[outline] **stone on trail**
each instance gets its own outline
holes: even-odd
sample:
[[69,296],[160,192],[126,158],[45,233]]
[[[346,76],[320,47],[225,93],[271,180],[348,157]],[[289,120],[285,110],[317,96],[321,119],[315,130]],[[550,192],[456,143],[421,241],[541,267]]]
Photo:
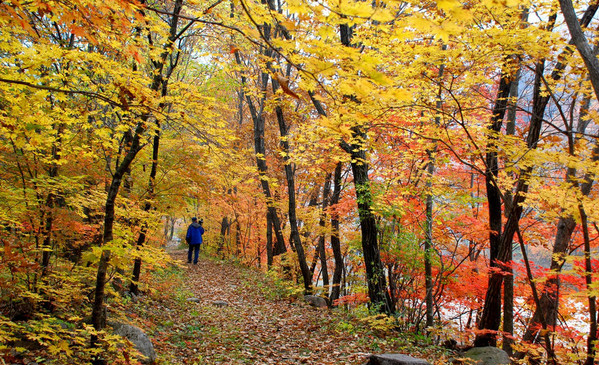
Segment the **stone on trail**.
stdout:
[[219,300],[217,301],[213,301],[212,304],[217,307],[225,307],[229,306],[229,303],[225,301]]
[[147,364],[153,364],[156,359],[156,354],[152,343],[148,336],[139,328],[135,326],[117,322],[112,322],[111,324],[114,330],[114,333],[119,335],[129,340],[134,346],[143,356],[142,363]]
[[311,295],[304,295],[304,300],[311,305],[318,308],[328,308],[328,304],[327,299],[324,298],[319,296]]
[[464,357],[474,360],[474,364],[479,365],[509,365],[511,362],[508,354],[503,350],[496,347],[489,346],[491,347],[475,347],[469,350],[464,353]]
[[383,354],[379,355],[370,355],[369,360],[363,365],[430,365],[427,361],[417,358],[402,354]]

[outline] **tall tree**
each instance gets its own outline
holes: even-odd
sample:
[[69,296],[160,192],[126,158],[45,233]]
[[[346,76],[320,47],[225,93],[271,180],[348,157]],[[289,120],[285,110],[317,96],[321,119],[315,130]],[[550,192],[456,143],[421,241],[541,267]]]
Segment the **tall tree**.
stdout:
[[[178,64],[181,55],[180,51],[176,50],[176,42],[184,36],[186,32],[194,22],[190,20],[183,30],[179,30],[179,16],[182,10],[183,4],[183,0],[176,0],[172,11],[167,22],[169,26],[168,36],[164,43],[164,52],[161,60],[154,61],[153,65],[156,72],[161,72],[161,79],[156,91],[159,91],[162,98],[165,98],[168,94],[168,82]],[[153,131],[154,135],[152,139],[152,156],[150,172],[148,179],[147,197],[143,207],[143,212],[149,212],[152,208],[152,202],[156,194],[155,189],[159,158],[161,127],[159,119],[154,116],[155,127]],[[132,293],[137,295],[139,291],[138,284],[140,278],[142,261],[140,257],[135,257],[134,262],[130,290]],[[138,249],[144,245],[146,241],[149,227],[146,221],[142,225],[136,244]],[[161,62],[165,63],[170,61],[165,71],[164,66],[159,64]],[[165,109],[164,103],[160,103],[158,108]],[[152,35],[148,35],[151,40]]]
[[[306,259],[299,232],[296,211],[296,202],[294,170],[289,157],[290,149],[288,138],[288,128],[281,105],[276,105],[275,111],[279,127],[281,140],[280,141],[284,155],[284,166],[288,191],[288,213],[291,231],[290,236],[295,248],[303,279],[304,289],[307,294],[312,293],[312,272],[308,266]],[[272,79],[273,92],[276,93],[280,86],[278,80]]]
[[[259,100],[259,109],[257,109],[252,99],[246,75],[242,71],[241,78],[241,82],[244,91],[246,102],[250,111],[250,115],[254,126],[254,149],[256,156],[256,163],[260,176],[260,183],[268,205],[268,211],[266,217],[275,235],[274,246],[272,252],[273,256],[285,253],[287,250],[281,227],[281,221],[275,205],[275,202],[268,179],[268,167],[266,161],[266,151],[264,138],[265,130],[265,121],[264,110],[266,98],[266,90],[270,76],[264,70],[259,77],[259,82],[261,93]],[[265,35],[270,39],[271,25],[265,23],[262,27]],[[241,55],[239,50],[235,50],[234,54],[237,65],[242,65]],[[266,50],[265,56],[270,58],[272,51]]]
[[[149,112],[145,112],[139,118],[133,130],[130,142],[126,147],[124,158],[118,164],[112,176],[111,182],[107,192],[105,207],[104,226],[102,242],[104,247],[102,251],[98,265],[94,295],[94,304],[92,310],[92,322],[96,330],[102,330],[106,323],[104,304],[104,300],[107,272],[111,256],[111,251],[107,246],[112,242],[114,237],[115,205],[124,176],[143,147],[142,139],[148,128],[148,124],[153,115]],[[161,46],[159,58],[153,62],[152,66],[150,90],[157,93],[165,86],[164,73],[163,73],[167,58],[173,51],[173,42],[181,35],[176,33],[179,20],[178,16],[182,8],[183,0],[176,0],[174,8],[174,15],[170,24],[170,35]],[[94,334],[91,341],[92,347],[97,345],[97,338]],[[97,358],[95,363],[104,363],[105,359]],[[132,93],[129,97],[133,97]]]
[[[364,145],[368,137],[363,127],[355,124],[351,129],[351,142],[341,141],[341,148],[350,155],[359,216],[362,236],[361,240],[364,259],[369,297],[374,307],[381,312],[393,313],[395,309],[387,288],[386,278],[381,260],[378,240],[378,230],[376,220],[372,209],[373,199],[369,176],[369,165],[366,150]],[[340,29],[341,44],[345,47],[355,47],[352,43],[352,28],[346,24],[341,24]],[[360,103],[356,98],[348,95],[349,103]]]

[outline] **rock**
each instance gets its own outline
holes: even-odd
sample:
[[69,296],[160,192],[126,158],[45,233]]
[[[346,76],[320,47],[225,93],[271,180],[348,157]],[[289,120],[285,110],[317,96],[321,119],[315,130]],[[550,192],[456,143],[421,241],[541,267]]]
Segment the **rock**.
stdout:
[[217,307],[225,307],[229,306],[229,303],[225,301],[220,300],[218,301],[213,301],[212,304]]
[[368,362],[363,365],[430,365],[427,361],[417,358],[402,354],[382,354],[380,355],[370,355]]
[[318,308],[328,308],[328,302],[326,298],[318,296],[312,295],[304,295],[304,300],[311,305]]
[[504,351],[498,348],[494,347],[474,347],[464,353],[464,357],[474,360],[476,365],[509,365],[511,361],[508,354]]
[[111,323],[115,333],[129,340],[134,346],[143,356],[142,363],[147,364],[153,364],[156,359],[156,354],[154,350],[153,345],[151,341],[147,335],[139,328],[135,326],[116,322]]
[[193,297],[191,298],[187,298],[186,301],[190,302],[194,302],[198,303],[200,302],[200,298]]

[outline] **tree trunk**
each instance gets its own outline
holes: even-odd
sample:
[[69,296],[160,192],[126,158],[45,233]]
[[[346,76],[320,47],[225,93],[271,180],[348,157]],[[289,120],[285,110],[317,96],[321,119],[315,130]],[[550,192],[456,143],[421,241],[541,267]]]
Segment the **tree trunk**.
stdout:
[[[239,219],[239,216],[237,212],[234,212],[235,216],[235,244],[236,256],[239,256],[241,252],[240,248],[241,246],[242,238],[241,227]],[[261,250],[258,250],[259,254],[261,255]]]
[[[369,166],[364,144],[368,137],[366,133],[361,126],[353,126],[351,130],[352,144],[341,141],[341,148],[351,156],[351,164],[356,194],[362,239],[362,247],[366,271],[366,277],[369,295],[372,306],[379,312],[392,314],[395,310],[387,289],[386,277],[380,255],[378,243],[378,229],[372,209],[373,204],[371,187],[368,174]],[[351,43],[352,37],[352,27],[342,24],[340,28],[341,44],[346,47],[353,47]],[[357,101],[353,96],[348,96],[349,100]]]
[[[115,172],[108,190],[105,206],[104,228],[102,242],[103,246],[109,244],[113,239],[113,228],[115,216],[115,203],[123,177],[137,154],[141,149],[139,142],[142,134],[145,130],[145,123],[141,122],[137,126],[130,148]],[[94,295],[94,301],[92,309],[92,322],[94,329],[98,331],[102,330],[105,326],[104,296],[106,281],[106,276],[111,254],[109,250],[105,249],[102,251],[97,271],[96,284]],[[97,335],[92,335],[91,340],[91,346],[95,347],[98,339]],[[97,364],[104,364],[103,360],[99,358],[93,361]]]
[[[553,247],[552,259],[549,271],[556,274],[548,277],[542,290],[539,300],[539,304],[527,326],[522,340],[526,342],[531,342],[535,339],[543,316],[545,321],[550,328],[554,328],[557,323],[557,315],[559,299],[559,291],[560,285],[559,274],[564,263],[563,258],[567,253],[572,234],[576,226],[576,222],[572,216],[560,217],[557,226],[557,230]],[[599,7],[599,3],[589,5],[589,6],[580,20],[581,27],[587,27]],[[583,120],[590,103],[590,99],[586,98],[582,105],[578,125],[578,133],[583,134],[586,128],[586,122]],[[587,197],[590,192],[593,182],[594,177],[587,174],[584,178],[580,188],[582,195]],[[566,63],[558,62],[551,74],[552,80],[556,81],[560,79],[562,73],[566,66]],[[577,182],[575,176],[577,171],[572,168],[568,168],[566,174],[566,181],[576,186]],[[597,144],[594,149],[592,160],[596,162],[599,155],[599,144]],[[570,140],[569,143],[570,153],[573,153],[574,141]],[[517,359],[522,359],[526,354],[521,352],[516,354]],[[563,53],[567,55],[573,52],[571,48],[567,48]],[[568,131],[569,136],[573,136],[573,131]],[[560,55],[557,59],[561,60],[564,56]],[[569,44],[574,44],[573,39]]]
[[[596,56],[595,51],[591,47],[586,38],[577,17],[571,0],[559,0],[560,6],[573,41],[582,58],[588,71],[590,80],[595,94],[595,98],[599,101],[599,61]],[[590,365],[594,363],[595,355],[595,343],[597,339],[597,318],[595,296],[594,294],[588,293],[589,305],[590,327],[588,341],[587,358],[584,365]],[[580,202],[579,205],[579,210],[584,237],[585,255],[585,267],[586,273],[585,278],[588,291],[592,283],[592,270],[590,254],[590,240],[588,236],[588,228],[586,220],[586,214]]]
[[[118,163],[110,185],[107,191],[107,196],[105,206],[104,227],[102,244],[107,246],[113,239],[113,229],[115,217],[115,204],[124,175],[129,169],[133,161],[142,147],[140,143],[141,138],[147,130],[147,123],[151,114],[145,114],[140,117],[140,120],[136,127],[126,153],[122,161]],[[105,326],[104,296],[106,281],[106,276],[111,254],[109,250],[103,249],[98,265],[93,307],[92,310],[92,322],[95,330],[100,332]],[[154,72],[150,89],[157,92],[164,86],[163,70],[166,59],[172,51],[172,45],[177,35],[176,28],[171,27],[171,34],[167,43],[163,45],[163,49],[159,60],[153,61]],[[176,0],[174,13],[171,24],[177,24],[178,20],[178,14],[182,5],[182,0]],[[90,343],[92,347],[96,347],[98,338],[97,335],[92,335]],[[95,364],[102,364],[106,362],[99,357],[93,360]]]
[[[148,182],[148,188],[147,197],[143,211],[147,213],[152,209],[151,201],[155,195],[155,188],[159,154],[161,125],[157,119],[155,122],[155,129],[152,146],[152,158],[151,169]],[[164,63],[168,55],[173,51],[171,47],[178,36],[177,32],[179,20],[179,15],[182,9],[183,4],[183,0],[176,0],[174,5],[173,12],[170,22],[169,37],[166,44],[166,48],[162,55],[162,62],[154,65],[156,69],[162,71]],[[156,91],[160,90],[163,98],[168,95],[168,80],[172,74],[176,65],[176,60],[175,63],[171,63],[165,75],[159,74],[155,76],[153,85]],[[136,295],[140,294],[138,284],[141,273],[141,266],[142,262],[141,257],[135,257],[130,288],[130,292]],[[147,239],[148,228],[148,224],[144,222],[141,227],[139,236],[136,245],[137,250],[144,246]],[[162,102],[158,107],[165,108]]]
[[267,241],[266,245],[267,259],[267,267],[269,270],[272,266],[273,262],[273,236],[272,234],[273,230],[272,225],[273,227],[272,220],[270,214],[270,212],[267,212]]
[[266,160],[262,157],[265,153],[264,138],[264,119],[262,117],[256,119],[254,124],[255,138],[255,151],[257,156],[256,159],[260,177],[260,180],[263,192],[267,200],[268,208],[271,218],[272,225],[275,236],[273,251],[274,256],[287,252],[285,241],[281,227],[281,222],[277,212],[267,179],[267,167]]
[[[386,278],[380,256],[377,238],[378,232],[375,218],[371,210],[372,204],[372,199],[368,174],[368,165],[366,157],[366,152],[361,144],[367,139],[366,133],[359,127],[355,126],[352,130],[352,141],[357,141],[351,145],[344,141],[340,141],[340,147],[351,156],[351,165],[354,179],[362,239],[362,246],[366,271],[367,286],[371,303],[378,311],[392,314],[395,310],[387,289]],[[342,266],[342,258],[340,252],[336,247],[338,243],[333,238],[338,235],[338,220],[337,227],[333,226],[332,248],[334,252],[336,264],[333,291],[330,297],[336,299],[340,294],[335,289],[335,276],[339,267]],[[350,26],[342,24],[340,30],[341,44],[346,47],[351,47],[352,31]],[[313,97],[313,93],[308,93],[314,105],[320,115],[326,116],[326,112],[319,101]],[[354,97],[348,96],[350,100],[357,102]]]
[[[433,251],[433,204],[434,204],[432,192],[433,191],[432,178],[434,174],[435,166],[435,154],[437,150],[437,144],[435,141],[433,147],[427,150],[428,162],[426,168],[426,185],[425,214],[426,218],[425,225],[424,255],[425,277],[425,292],[426,314],[426,328],[432,328],[434,320],[433,316],[434,312],[433,287],[432,268],[432,260],[431,256]],[[438,92],[436,106],[438,116],[442,107],[442,79],[444,71],[443,63],[439,68],[438,75],[440,88]],[[440,116],[434,117],[434,125],[437,126],[440,124]],[[446,50],[447,46],[443,45],[442,49]]]
[[589,324],[589,334],[587,340],[587,357],[584,365],[591,365],[595,364],[597,335],[597,317],[596,296],[592,281],[593,269],[591,259],[591,254],[590,239],[588,227],[587,216],[581,201],[579,201],[578,207],[581,220],[581,225],[583,232],[584,243],[585,279],[586,286],[589,305],[588,304]]
[[[42,260],[41,264],[42,270],[41,276],[46,275],[50,262],[52,250],[52,242],[54,218],[54,209],[56,201],[56,196],[53,190],[48,193],[46,200],[45,208],[45,218],[43,223],[44,227],[44,237],[42,245]],[[51,151],[52,161],[48,169],[48,176],[53,184],[55,179],[58,175],[58,162],[61,157],[61,150],[60,145],[62,141],[62,136],[64,125],[57,125],[56,131],[57,135],[56,140],[52,145]]]
[[[513,341],[512,337],[514,332],[513,322],[514,318],[514,280],[512,267],[510,266],[506,271],[506,275],[504,279],[503,302],[503,337],[502,348],[511,357],[513,353],[512,347]],[[510,101],[508,105],[506,127],[506,135],[515,135],[516,116],[518,96],[519,81],[521,72],[519,68],[510,87]],[[505,193],[505,206],[509,209],[512,203],[511,191]],[[510,263],[513,259],[513,245],[508,246],[508,260]]]
[[[343,256],[341,251],[339,233],[339,220],[338,213],[333,211],[331,214],[331,226],[332,230],[331,239],[331,247],[333,251],[334,260],[335,264],[332,281],[332,288],[330,296],[330,302],[332,303],[340,297],[341,281],[344,267]],[[341,188],[341,177],[342,163],[338,162],[335,168],[333,179],[334,186],[332,195],[331,197],[330,206],[334,206],[339,203]]]
[[319,224],[321,231],[319,238],[318,251],[319,249],[320,262],[322,270],[323,282],[323,287],[325,288],[327,296],[329,296],[329,277],[328,272],[326,252],[325,243],[325,239],[326,217],[327,217],[326,212],[328,205],[329,196],[330,192],[330,186],[331,174],[329,173],[326,177],[323,189],[322,212],[320,217]]
[[[320,257],[320,252],[319,247],[317,243],[314,249],[314,254],[310,266],[310,271],[312,276],[313,276]],[[320,193],[320,189],[315,189],[312,193],[308,202],[308,208],[313,207],[317,207]],[[310,238],[311,234],[308,230],[304,230],[303,237],[307,240]],[[318,283],[318,277],[316,281]]]
[[[568,253],[570,240],[576,226],[576,221],[571,215],[566,217],[561,216],[557,224],[557,231],[555,237],[550,268],[551,274],[547,279],[542,289],[540,297],[540,306],[535,311],[526,329],[523,340],[527,342],[531,342],[535,339],[543,316],[548,326],[552,328],[557,324],[557,313],[559,298],[559,291],[560,285],[559,274],[565,261],[564,258]],[[589,196],[595,177],[591,174],[586,174],[579,189],[582,196]],[[579,118],[578,134],[584,134],[586,127],[586,122],[583,120],[586,115],[590,101],[588,98],[583,103],[581,114]],[[578,186],[578,180],[576,177],[576,169],[572,168],[568,168],[566,174],[566,182],[576,187]],[[591,161],[596,163],[599,159],[599,143],[596,143],[592,154]],[[574,139],[569,142],[570,153],[574,154]],[[525,354],[519,353],[517,358],[522,358]],[[568,135],[573,135],[573,131],[568,131]]]
[[[517,228],[523,209],[522,203],[528,190],[528,178],[532,170],[531,166],[520,170],[520,175],[518,180],[512,205],[509,210],[508,218],[504,230],[501,234],[495,253],[495,266],[499,268],[490,274],[482,315],[478,328],[486,331],[477,335],[474,343],[476,347],[487,346],[496,346],[497,333],[501,320],[501,290],[504,276],[502,271],[507,268],[504,264],[508,260],[513,238]],[[533,113],[530,121],[527,139],[527,148],[532,149],[536,148],[542,126],[545,104],[541,96],[541,82],[543,75],[543,61],[537,64],[533,100]],[[504,95],[502,112],[494,115],[494,125],[500,125],[503,118],[499,119],[505,112],[507,99]],[[490,185],[487,179],[487,187],[494,186],[489,193],[500,193],[492,179]],[[494,160],[494,168],[497,172],[497,157],[495,153]],[[500,85],[500,92],[505,91],[501,86],[507,83],[503,81]],[[493,171],[489,171],[488,177],[494,178]],[[499,224],[501,224],[501,213],[499,205]],[[507,92],[509,96],[509,86]],[[508,80],[507,84],[512,82]]]
[[219,245],[217,249],[217,254],[222,256],[224,259],[224,255],[225,256],[223,252],[227,234],[228,234],[230,224],[228,219],[225,215],[221,221],[221,227],[220,232]]
[[532,342],[540,329],[541,317],[543,315],[548,326],[554,327],[557,323],[557,314],[560,284],[559,275],[564,262],[564,259],[567,254],[571,236],[576,226],[575,220],[571,217],[561,217],[558,222],[557,226],[557,230],[554,242],[550,272],[555,273],[548,277],[544,285],[539,299],[540,305],[536,308],[523,337],[523,341],[528,342]]
[[[584,22],[585,17],[579,22],[571,0],[559,0],[560,7],[571,36],[572,42],[576,47],[582,58],[588,71],[590,80],[597,100],[599,100],[599,61],[584,34],[581,26]],[[597,4],[592,4],[591,7],[597,8]]]
[[[157,173],[160,139],[160,124],[156,120],[156,131],[153,140],[152,161],[148,184],[148,190],[147,195],[148,197],[144,205],[143,212],[149,212],[152,206],[150,202],[155,196],[155,180]],[[139,295],[139,287],[138,285],[141,273],[141,266],[142,262],[141,257],[135,257],[131,281],[129,289],[132,294]],[[142,225],[136,244],[136,249],[138,252],[145,243],[147,238],[148,225],[145,221]]]
[[[501,193],[495,182],[498,175],[498,167],[497,148],[496,144],[497,134],[500,133],[503,120],[506,112],[511,83],[511,75],[506,71],[501,74],[498,93],[496,98],[489,130],[489,141],[487,145],[485,172],[485,177],[488,207],[490,232],[489,237],[490,254],[489,261],[490,267],[496,267],[502,229]],[[487,291],[485,302],[485,307],[489,308],[486,314],[484,312],[479,325],[479,329],[498,329],[500,324],[501,302],[500,291],[493,296]],[[495,346],[495,342],[494,335],[487,334],[478,335],[475,341],[475,346]]]
[[[280,143],[284,153],[284,167],[286,176],[288,191],[288,208],[289,220],[291,231],[291,241],[293,242],[298,259],[304,283],[304,289],[306,294],[312,293],[312,275],[307,263],[298,227],[296,213],[295,183],[293,167],[289,159],[290,146],[287,140],[288,134],[286,122],[281,108],[278,104],[275,109],[281,137]],[[273,92],[276,93],[279,87],[278,82],[272,79]]]
[[[352,160],[351,164],[354,180],[362,237],[361,241],[366,271],[366,276],[369,296],[373,307],[379,312],[391,314],[395,311],[387,289],[386,278],[380,255],[377,237],[378,233],[375,217],[372,211],[372,199],[370,183],[368,175],[369,165],[366,159],[366,152],[359,146],[352,145],[347,151],[351,154]],[[365,134],[360,137],[365,138]]]
[[[267,179],[267,166],[265,158],[264,130],[265,126],[265,122],[263,113],[264,103],[266,95],[264,91],[261,103],[261,110],[257,110],[251,98],[250,94],[246,92],[244,87],[246,100],[254,125],[254,151],[256,155],[256,162],[260,178],[260,183],[266,199],[268,212],[276,240],[273,249],[273,256],[285,253],[287,251],[283,234],[281,228],[281,223],[275,206],[273,197],[270,190],[270,186]],[[261,75],[262,83],[262,90],[265,90],[269,76],[266,72]],[[234,52],[237,65],[242,66],[241,58],[239,51]],[[247,78],[242,73],[241,77],[242,85],[247,86]],[[270,32],[270,28],[266,25],[264,31],[268,35]]]
[[176,220],[176,218],[172,217],[170,218],[171,222],[170,227],[170,231],[168,240],[171,241],[173,239],[175,226]]
[[[550,330],[553,330],[557,324],[557,320],[559,300],[560,280],[559,275],[565,262],[564,258],[569,252],[571,238],[577,223],[572,215],[559,218],[553,247],[552,258],[550,269],[551,274],[547,279],[542,289],[539,300],[539,304],[529,322],[523,337],[523,341],[528,342],[538,342],[538,333],[541,326],[540,324],[544,322]],[[594,180],[594,174],[585,174],[579,188],[580,194],[584,197],[589,196]],[[578,186],[576,175],[576,170],[573,168],[568,168],[566,176],[566,181],[575,187]],[[595,162],[599,161],[599,141],[595,146],[592,153],[591,161]],[[582,134],[586,128],[583,115],[586,113],[582,113],[579,119],[579,124],[578,133]],[[522,352],[516,355],[519,360],[527,354]],[[573,153],[574,145],[573,139],[570,143],[570,152]],[[583,111],[588,107],[588,99],[584,102]]]
[[[433,250],[432,246],[433,206],[433,199],[432,194],[427,194],[426,199],[426,212],[424,250],[425,282],[426,323],[426,327],[430,328],[434,325],[433,310],[434,305],[433,300],[433,291],[432,264],[431,255]],[[431,160],[427,165],[427,172],[429,175],[427,183],[427,190],[431,192],[432,186],[430,180],[434,172],[434,161]],[[429,159],[434,158],[429,153]]]

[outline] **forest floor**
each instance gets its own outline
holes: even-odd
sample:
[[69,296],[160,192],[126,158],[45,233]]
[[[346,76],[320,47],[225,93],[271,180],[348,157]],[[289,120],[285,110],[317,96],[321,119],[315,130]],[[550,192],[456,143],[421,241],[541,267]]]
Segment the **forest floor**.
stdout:
[[346,311],[313,308],[296,296],[289,296],[281,286],[262,273],[229,263],[201,257],[198,265],[186,264],[186,250],[172,249],[170,254],[178,264],[176,271],[151,278],[154,291],[131,303],[127,311],[131,321],[141,326],[152,339],[160,364],[363,364],[370,353],[405,353],[433,361],[431,349],[422,348],[413,342],[400,339],[397,333],[385,333],[373,330]]

